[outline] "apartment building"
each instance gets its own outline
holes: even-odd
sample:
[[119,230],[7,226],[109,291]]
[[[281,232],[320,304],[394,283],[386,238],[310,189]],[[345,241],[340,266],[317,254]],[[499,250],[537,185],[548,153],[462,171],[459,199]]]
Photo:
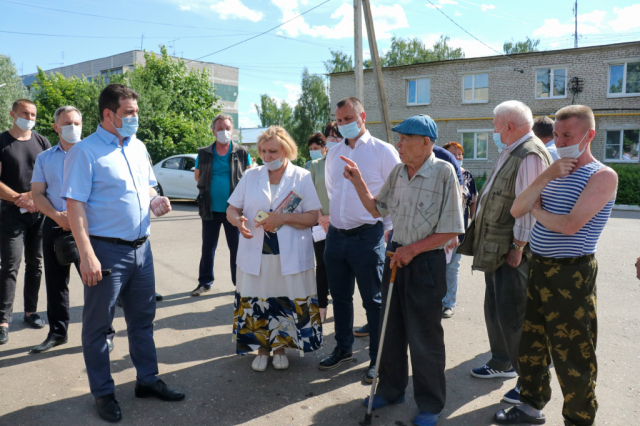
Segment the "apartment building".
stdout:
[[[572,103],[590,105],[596,116],[597,132],[592,144],[592,151],[598,160],[608,163],[639,163],[638,146],[640,142],[640,42],[625,43],[561,50],[443,61],[383,68],[382,72],[391,119],[394,125],[411,116],[422,114],[430,115],[436,122],[439,130],[438,145],[455,140],[465,148],[464,167],[477,176],[490,171],[499,155],[491,137],[493,132],[493,108],[505,100],[519,100],[528,105],[536,116],[546,115],[552,118],[557,110]],[[372,70],[364,70],[366,126],[375,137],[387,139],[381,123],[380,109]],[[330,96],[333,105],[341,98],[355,95],[354,72],[330,73]]]

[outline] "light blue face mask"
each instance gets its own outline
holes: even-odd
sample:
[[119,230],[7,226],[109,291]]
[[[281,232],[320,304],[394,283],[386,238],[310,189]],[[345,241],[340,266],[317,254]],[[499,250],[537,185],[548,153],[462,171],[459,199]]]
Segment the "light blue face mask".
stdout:
[[[499,133],[493,133],[493,139],[495,144],[500,152],[507,147],[507,143],[503,143],[501,140],[501,134]],[[505,126],[503,126],[503,128],[501,131],[503,130]],[[508,138],[507,141],[508,143]]]
[[322,151],[320,150],[310,150],[310,156],[312,160],[316,160],[322,158]]
[[[121,136],[127,138],[125,137],[130,137],[134,136],[138,129],[138,117],[124,117],[122,118],[116,115],[116,117],[121,118],[123,127],[119,128],[116,127],[116,129]],[[114,126],[115,128],[115,123]]]
[[357,121],[356,119],[355,121],[342,126],[338,126],[340,133],[342,136],[348,139],[355,139],[359,134],[361,130],[358,126]]
[[336,142],[332,142],[328,141],[326,142],[326,146],[327,146],[329,150],[338,145],[340,143]]
[[281,158],[268,162],[264,162],[264,164],[268,170],[273,171],[278,170],[283,166],[284,162],[285,161]]

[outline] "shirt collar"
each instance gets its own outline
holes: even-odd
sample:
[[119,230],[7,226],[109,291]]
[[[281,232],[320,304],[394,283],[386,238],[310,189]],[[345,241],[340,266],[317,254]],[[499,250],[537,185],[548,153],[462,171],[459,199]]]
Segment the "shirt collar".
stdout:
[[513,144],[504,149],[503,152],[510,152],[512,151],[518,146],[527,140],[535,136],[533,132],[533,131],[531,131],[525,135],[518,140]]
[[54,152],[57,150],[61,151],[63,153],[67,153],[62,149],[61,144],[59,140],[58,144],[53,147],[52,148],[51,152],[53,153]]
[[553,139],[551,140],[544,145],[548,148],[553,147],[555,147],[555,140]]
[[[430,156],[423,163],[414,176],[420,175],[425,178],[429,178],[435,165],[436,159],[435,154],[432,152]],[[400,168],[399,176],[407,180],[408,182],[408,168],[405,163],[401,169]]]
[[[112,144],[119,145],[119,140],[116,136],[111,133],[107,131],[99,124],[96,133],[107,145]],[[131,137],[126,137],[123,142],[123,146],[127,146],[131,139]]]
[[[368,130],[365,130],[365,132],[361,137],[357,139],[355,145],[354,143],[354,147],[357,146],[359,141],[360,141],[364,144],[366,144],[371,138],[371,136]],[[349,143],[346,137],[344,140],[345,145],[349,147]]]

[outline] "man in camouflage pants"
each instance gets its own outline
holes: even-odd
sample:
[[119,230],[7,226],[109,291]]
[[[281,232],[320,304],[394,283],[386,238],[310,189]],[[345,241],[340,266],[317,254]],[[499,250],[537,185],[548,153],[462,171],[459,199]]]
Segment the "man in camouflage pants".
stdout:
[[522,405],[498,412],[494,420],[500,424],[528,423],[533,424],[545,424],[545,417],[541,411],[551,398],[549,365],[553,362],[564,397],[563,414],[565,426],[594,426],[598,404],[595,394],[597,374],[596,345],[597,335],[596,292],[597,262],[595,258],[596,245],[614,204],[617,186],[617,174],[596,160],[590,152],[589,145],[595,134],[595,119],[590,108],[579,105],[572,105],[557,111],[554,132],[559,159],[537,177],[531,185],[517,197],[510,211],[516,218],[530,212],[537,221],[531,233],[530,245],[533,255],[527,287],[527,304],[518,357],[521,383],[520,398]]

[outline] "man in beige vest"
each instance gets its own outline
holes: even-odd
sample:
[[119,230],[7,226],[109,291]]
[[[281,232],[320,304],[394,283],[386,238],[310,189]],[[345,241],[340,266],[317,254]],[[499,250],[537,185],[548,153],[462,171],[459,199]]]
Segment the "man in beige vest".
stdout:
[[[516,220],[509,211],[516,197],[526,188],[551,164],[552,160],[544,145],[532,132],[533,118],[531,110],[519,101],[506,101],[494,108],[494,141],[500,152],[498,160],[480,194],[476,217],[467,230],[465,240],[457,253],[473,256],[472,268],[485,273],[486,288],[484,305],[485,317],[492,357],[486,364],[471,371],[473,377],[482,379],[499,378],[513,378],[518,376],[518,351],[526,305],[526,286],[529,269],[528,259],[530,252],[527,245],[535,221],[530,213]],[[515,404],[520,404],[517,386],[505,394],[502,400]]]

